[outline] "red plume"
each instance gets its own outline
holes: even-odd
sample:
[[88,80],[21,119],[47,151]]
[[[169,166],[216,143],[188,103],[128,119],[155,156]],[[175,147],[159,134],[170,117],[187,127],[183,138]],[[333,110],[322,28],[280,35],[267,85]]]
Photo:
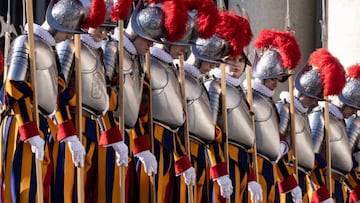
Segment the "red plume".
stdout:
[[179,41],[184,36],[186,29],[186,24],[188,20],[188,13],[183,11],[186,11],[186,8],[182,1],[176,0],[173,0],[169,1],[164,1],[163,5],[164,17],[165,17],[164,24],[166,32],[166,39],[171,42]]
[[217,25],[216,33],[219,37],[228,41],[229,43],[230,52],[229,56],[234,58],[235,57],[242,53],[245,46],[249,45],[253,35],[251,30],[250,25],[248,20],[233,13],[227,12],[221,11],[223,12],[219,12],[220,21]]
[[211,0],[184,0],[185,3],[188,10],[197,10],[197,15],[198,33],[200,38],[204,38],[205,39],[209,38],[214,34],[215,34],[217,24],[219,20],[219,16],[218,11],[213,1]]
[[113,6],[111,10],[111,14],[110,14],[113,21],[124,20],[126,19],[129,13],[129,11],[131,7],[133,0],[117,0],[115,4]]
[[84,20],[82,27],[86,29],[90,27],[91,27],[95,28],[100,26],[105,20],[106,10],[106,5],[104,1],[105,0],[92,0],[89,16]]
[[285,31],[262,30],[259,34],[259,35],[255,42],[254,46],[258,49],[262,49],[268,47],[275,47],[280,53],[283,63],[282,65],[286,68],[293,69],[299,64],[301,56],[300,48],[297,42],[297,41],[291,32]]
[[4,67],[4,59],[1,49],[0,51],[0,76],[2,74]]
[[339,94],[342,90],[346,83],[345,72],[345,71],[342,65],[338,60],[338,59],[333,56],[332,56],[330,52],[324,48],[320,48],[312,53],[310,56],[309,61],[308,63],[314,67],[318,67],[317,71],[321,74],[321,78],[323,82],[324,90],[324,96],[335,95]]
[[356,64],[351,66],[347,69],[348,71],[348,75],[351,79],[352,78],[360,79],[360,64]]

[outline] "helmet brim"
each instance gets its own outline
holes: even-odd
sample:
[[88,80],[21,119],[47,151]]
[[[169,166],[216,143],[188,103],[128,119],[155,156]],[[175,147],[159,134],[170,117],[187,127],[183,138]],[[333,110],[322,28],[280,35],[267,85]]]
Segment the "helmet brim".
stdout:
[[137,5],[132,15],[131,14],[131,19],[130,23],[134,32],[141,37],[150,41],[162,44],[164,43],[160,40],[162,39],[154,39],[145,33],[143,29],[141,27],[137,19],[137,17],[139,14],[141,10],[144,6],[143,4],[143,0],[140,0]]
[[52,15],[51,13],[54,6],[54,1],[50,1],[49,5],[47,9],[46,16],[46,20],[50,27],[58,31],[70,33],[77,34],[82,34],[87,33],[80,29],[70,29],[65,27],[58,23]]

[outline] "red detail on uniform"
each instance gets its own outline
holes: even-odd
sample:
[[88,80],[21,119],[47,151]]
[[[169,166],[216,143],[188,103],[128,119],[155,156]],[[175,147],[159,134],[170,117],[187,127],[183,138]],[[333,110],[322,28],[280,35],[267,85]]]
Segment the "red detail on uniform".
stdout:
[[22,142],[34,136],[39,135],[40,135],[37,125],[38,124],[34,121],[30,121],[30,122],[25,123],[19,127],[20,138]]
[[345,75],[345,71],[342,65],[339,61],[338,59],[333,56],[332,56],[330,52],[324,48],[320,48],[315,51],[310,55],[308,63],[312,66],[317,68],[316,70],[321,74],[321,78],[323,82],[324,94],[324,96],[332,95],[336,95],[340,93],[345,85],[346,81]]
[[139,153],[150,149],[148,141],[146,136],[144,134],[143,136],[139,136],[137,137],[133,140],[134,142],[134,147],[133,152],[134,154],[138,154]]
[[119,129],[119,126],[115,126],[101,133],[99,143],[100,146],[104,146],[118,142],[123,141],[122,136]]
[[113,21],[124,20],[126,19],[129,13],[129,10],[131,7],[133,0],[118,0],[115,5],[113,5],[112,9],[110,14]]
[[251,166],[249,169],[248,176],[248,182],[255,181],[256,181],[256,178],[254,170]]
[[295,175],[290,175],[278,184],[279,190],[281,193],[285,193],[288,192],[293,189],[297,186],[297,182],[294,176]]
[[254,44],[255,48],[260,49],[262,49],[270,47],[275,47],[279,52],[282,59],[282,64],[284,68],[293,69],[299,64],[301,57],[300,47],[299,46],[296,39],[292,33],[287,31],[262,30],[259,34]]
[[285,143],[288,147],[289,149],[290,147],[290,146],[285,137],[280,134],[279,138],[280,136],[280,142],[281,142]]
[[226,163],[221,163],[219,164],[218,164],[210,168],[210,179],[214,179],[225,175],[228,175],[227,167]]
[[253,111],[250,111],[250,115],[253,116],[255,115]]
[[360,64],[356,64],[351,66],[347,69],[348,75],[351,79],[352,78],[360,79]]
[[72,121],[70,120],[66,120],[58,125],[57,140],[60,141],[67,137],[74,135],[77,135],[77,132]]
[[350,193],[349,199],[349,203],[354,203],[359,201],[360,199],[360,185],[357,185]]
[[253,36],[250,26],[249,21],[245,18],[239,16],[234,13],[227,12],[219,12],[220,19],[219,23],[216,27],[216,33],[219,37],[228,41],[229,43],[229,49],[230,51],[228,55],[232,58],[235,58],[240,55],[243,51],[245,46],[248,46]]
[[183,11],[187,11],[186,10],[185,4],[181,1],[175,0],[171,0],[173,1],[164,1],[163,5],[164,19],[164,25],[166,32],[165,39],[171,42],[173,42],[180,41],[183,37],[186,31],[186,26],[188,19],[188,13]]
[[104,0],[92,0],[89,16],[85,19],[82,25],[82,27],[86,29],[92,27],[92,28],[96,28],[100,26],[105,20],[106,10],[106,4]]
[[321,187],[312,193],[311,203],[318,203],[327,199],[330,198],[330,194],[326,186],[321,186]]
[[176,161],[175,162],[175,172],[176,174],[180,174],[191,167],[192,165],[188,156],[186,155],[185,155],[181,157]]
[[216,30],[217,24],[219,20],[218,10],[212,0],[186,0],[184,1],[186,5],[186,6],[189,11],[193,10],[197,10],[197,16],[198,34],[200,38],[207,39],[211,37],[215,34]]

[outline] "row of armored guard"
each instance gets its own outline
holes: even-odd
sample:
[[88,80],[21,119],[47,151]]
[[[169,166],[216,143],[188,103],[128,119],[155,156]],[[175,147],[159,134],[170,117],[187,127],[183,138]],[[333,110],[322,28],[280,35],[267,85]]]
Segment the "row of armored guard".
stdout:
[[[151,1],[138,3],[123,34],[123,86],[119,86],[118,51],[119,30],[115,21],[127,17],[132,2],[121,1],[117,2],[97,0],[90,2],[71,0],[50,1],[45,23],[40,26],[34,25],[37,85],[40,115],[39,128],[34,120],[32,104],[32,85],[29,80],[28,34],[17,37],[12,43],[7,64],[8,72],[3,90],[2,137],[4,152],[2,184],[2,202],[36,202],[36,188],[35,158],[42,159],[44,200],[48,202],[76,202],[79,187],[84,190],[86,202],[120,202],[119,166],[126,166],[126,202],[150,202],[153,195],[157,202],[186,202],[189,194],[186,185],[193,186],[193,202],[222,202],[227,198],[234,202],[305,202],[357,202],[359,194],[356,159],[358,135],[357,119],[349,120],[348,134],[343,120],[359,110],[358,65],[351,67],[348,72],[349,79],[346,84],[345,71],[337,59],[324,49],[313,51],[306,67],[300,71],[295,80],[295,100],[296,155],[299,170],[296,179],[291,159],[291,152],[288,135],[291,129],[289,105],[291,100],[289,92],[280,94],[281,102],[275,103],[272,99],[277,83],[286,81],[289,75],[286,70],[298,66],[301,54],[295,38],[291,33],[271,30],[261,31],[254,44],[258,54],[253,65],[253,78],[250,83],[253,96],[252,103],[247,102],[240,77],[249,62],[243,51],[253,38],[248,19],[232,13],[217,10],[212,1]],[[82,129],[75,129],[75,86],[74,56],[75,48],[72,38],[73,33],[81,35]],[[325,167],[323,102],[316,103],[333,94],[330,106],[331,166],[332,172],[331,195],[327,189],[324,174]],[[187,53],[191,46],[191,52],[184,65],[185,73],[185,87],[179,83],[179,75],[182,70],[182,63],[176,58]],[[118,105],[121,101],[124,106],[125,134],[121,134],[118,124]],[[220,64],[225,64],[226,78],[226,100],[221,99],[221,76]],[[225,132],[222,115],[227,115],[229,145],[225,146]],[[84,167],[82,184],[76,179],[77,167]],[[145,70],[144,55],[150,50],[150,70]],[[181,88],[185,88],[187,106],[183,106]],[[119,102],[116,94],[123,87],[124,96]],[[224,101],[228,107],[226,113],[219,110]],[[150,150],[149,135],[153,136],[153,150]],[[184,148],[189,135],[189,152]],[[84,136],[81,143],[78,138],[78,132]],[[253,156],[255,138],[257,156]],[[155,183],[150,185],[150,177],[154,177]],[[146,77],[145,71],[150,71],[150,77]],[[254,112],[250,112],[249,105],[254,107]]]

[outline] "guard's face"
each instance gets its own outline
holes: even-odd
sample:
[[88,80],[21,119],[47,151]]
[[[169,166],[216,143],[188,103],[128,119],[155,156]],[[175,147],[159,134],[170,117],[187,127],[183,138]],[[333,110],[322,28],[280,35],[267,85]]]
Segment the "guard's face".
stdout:
[[236,78],[240,78],[245,68],[245,58],[241,55],[235,58],[229,58],[225,60],[227,64],[225,68],[226,72],[232,77]]
[[72,33],[62,32],[58,31],[58,33],[57,31],[54,37],[57,44],[58,43],[66,40],[71,39],[73,38],[73,34]]
[[265,85],[268,89],[272,90],[275,90],[277,87],[277,83],[278,85],[279,78],[272,78],[270,79],[264,79],[264,87]]
[[201,73],[205,74],[209,72],[211,69],[215,68],[216,64],[215,63],[205,62],[207,61],[202,61],[199,69]]
[[99,27],[95,28],[89,28],[88,32],[96,42],[99,42],[105,39],[107,35],[110,30],[109,28],[105,27]]
[[342,112],[344,118],[348,118],[354,114],[355,114],[357,113],[357,109],[353,108],[349,106],[345,105]]
[[309,97],[305,95],[301,95],[299,99],[299,100],[303,106],[304,108],[308,108],[314,105],[318,102],[316,99]]
[[170,47],[170,54],[173,58],[177,58],[182,55],[186,53],[187,49],[187,47],[186,46],[182,46],[174,45]]
[[150,47],[154,46],[153,45],[153,42],[144,38],[140,37],[136,37],[133,43],[133,44],[135,47],[137,51],[138,55],[144,55],[149,51]]

